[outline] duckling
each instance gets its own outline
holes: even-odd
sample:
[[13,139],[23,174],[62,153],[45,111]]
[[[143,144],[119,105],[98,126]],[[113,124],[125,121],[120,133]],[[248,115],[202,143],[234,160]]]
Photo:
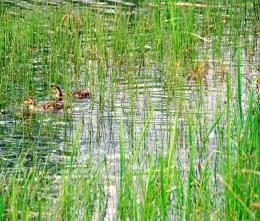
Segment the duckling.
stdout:
[[[71,97],[77,99],[82,99],[89,98],[91,96],[90,92],[83,90],[74,90],[76,91],[72,91],[70,94]],[[61,89],[58,85],[54,85],[53,84],[52,89],[55,94],[56,101],[62,101],[63,99],[63,95]]]
[[72,98],[73,97],[77,99],[82,99],[91,97],[90,96],[90,92],[82,90],[74,90],[76,91],[72,91],[70,94]]
[[49,102],[38,104],[37,105],[32,97],[27,97],[25,98],[24,99],[24,104],[29,106],[29,111],[38,112],[46,112],[50,111],[59,110],[63,108],[63,104],[56,102]]

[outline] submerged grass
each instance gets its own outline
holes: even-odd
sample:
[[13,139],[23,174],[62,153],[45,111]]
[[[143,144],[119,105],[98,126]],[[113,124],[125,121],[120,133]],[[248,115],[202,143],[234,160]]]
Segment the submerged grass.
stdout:
[[[77,8],[70,4],[54,6],[35,6],[31,10],[10,7],[1,2],[0,17],[0,155],[0,219],[5,220],[84,220],[112,218],[122,220],[211,220],[256,220],[259,216],[259,145],[260,141],[259,120],[260,113],[259,96],[254,87],[244,84],[246,74],[252,81],[254,72],[244,73],[242,55],[246,54],[251,67],[256,52],[258,25],[257,1],[239,1],[235,4],[224,1],[208,1],[204,4],[197,4],[195,0],[183,5],[173,0],[159,1],[143,1],[139,7],[113,7],[113,13],[109,13],[104,9],[84,6],[79,4]],[[20,105],[26,95],[35,96],[37,100],[51,99],[50,87],[53,83],[61,85],[65,95],[65,102],[70,104],[72,112],[24,115],[20,113]],[[111,143],[115,144],[114,152],[119,154],[113,174],[117,178],[111,179],[109,156],[98,153],[107,150],[108,143],[102,144],[108,116]],[[73,88],[88,88],[93,95],[87,110],[66,95]],[[209,108],[207,95],[218,89],[220,93],[211,95],[214,104]],[[117,190],[112,199],[109,191],[114,185]],[[236,63],[235,67],[223,66],[224,62],[229,64]],[[153,90],[160,93],[159,97],[153,97]],[[110,200],[114,200],[114,207],[109,206]],[[153,138],[152,130],[157,130]],[[82,139],[87,134],[90,139]],[[96,120],[94,124],[88,122]]]

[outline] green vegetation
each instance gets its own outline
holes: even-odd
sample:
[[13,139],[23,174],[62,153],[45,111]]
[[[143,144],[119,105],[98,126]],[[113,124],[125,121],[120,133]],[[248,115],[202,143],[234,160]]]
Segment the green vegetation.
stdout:
[[[0,170],[0,220],[99,220],[110,218],[121,220],[256,220],[260,217],[259,180],[260,107],[257,86],[259,87],[259,61],[257,47],[259,39],[259,2],[240,0],[234,3],[227,1],[190,1],[182,4],[174,0],[155,1],[131,1],[139,5],[126,5],[112,2],[110,7],[69,3],[54,5],[34,1],[32,8],[14,6],[10,3],[0,3]],[[21,106],[25,96],[34,96],[37,101],[54,99],[50,88],[53,83],[60,85],[65,95],[64,102],[70,106],[70,110],[47,113],[22,113]],[[93,96],[83,101],[73,100],[67,95],[74,88],[87,88]]]

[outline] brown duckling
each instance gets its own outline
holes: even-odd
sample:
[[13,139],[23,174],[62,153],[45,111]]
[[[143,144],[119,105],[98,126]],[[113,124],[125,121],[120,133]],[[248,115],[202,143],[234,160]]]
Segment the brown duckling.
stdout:
[[33,98],[31,97],[26,97],[24,100],[24,104],[29,106],[29,111],[38,112],[45,112],[58,110],[63,109],[64,105],[62,103],[56,102],[48,102],[44,103],[36,104]]
[[[70,94],[71,97],[77,99],[82,99],[89,98],[91,96],[90,92],[83,90],[74,90],[76,91],[72,91]],[[52,89],[55,94],[55,97],[57,101],[62,101],[63,99],[63,94],[60,87],[58,85],[54,85],[53,84]]]
[[82,99],[91,97],[90,96],[90,92],[83,90],[74,90],[76,91],[72,91],[70,94],[72,98],[73,97],[77,99]]

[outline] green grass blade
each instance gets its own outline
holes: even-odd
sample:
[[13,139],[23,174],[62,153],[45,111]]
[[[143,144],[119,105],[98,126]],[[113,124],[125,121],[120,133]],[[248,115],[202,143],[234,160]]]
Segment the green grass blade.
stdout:
[[241,85],[241,62],[240,64],[241,50],[239,45],[237,52],[237,94],[238,100],[239,110],[240,122],[242,126],[243,124],[243,117],[242,102]]

